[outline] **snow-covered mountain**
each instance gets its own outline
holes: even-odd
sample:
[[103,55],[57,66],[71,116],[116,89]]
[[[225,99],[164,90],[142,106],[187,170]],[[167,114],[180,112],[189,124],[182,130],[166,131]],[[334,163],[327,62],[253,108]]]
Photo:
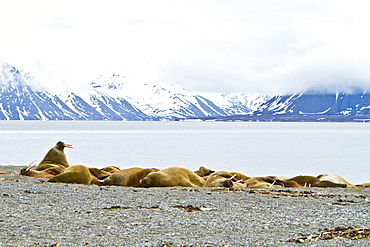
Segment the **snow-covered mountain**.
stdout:
[[353,116],[370,115],[370,94],[359,89],[356,89],[349,93],[338,92],[336,93],[325,93],[311,92],[289,95],[278,95],[273,97],[265,103],[261,104],[255,113],[262,114],[287,115],[340,115]]
[[210,94],[201,94],[188,91],[179,86],[161,81],[152,77],[148,78],[139,75],[132,75],[128,76],[123,73],[106,76],[100,76],[94,81],[84,86],[78,85],[69,85],[65,83],[44,86],[28,74],[18,70],[8,64],[4,63],[0,65],[0,119],[5,120],[137,120],[172,120],[182,118],[194,118],[224,116],[235,114],[250,114],[263,102],[270,98],[266,95]]
[[257,116],[295,116],[296,121],[297,116],[323,115],[338,116],[370,116],[370,94],[361,90],[355,90],[350,93],[330,93],[309,91],[305,93],[286,95],[278,95],[271,97],[267,95],[200,93],[192,92],[172,83],[166,83],[154,76],[133,75],[123,72],[99,77],[95,80],[84,85],[70,85],[65,82],[54,84],[43,85],[29,74],[18,70],[7,63],[0,63],[0,120],[117,120],[138,121],[171,120],[193,118],[235,119],[234,115],[245,116],[242,120],[251,121],[258,121]]
[[0,120],[65,120],[80,119],[78,114],[69,108],[61,99],[47,91],[44,87],[28,74],[19,71],[13,67],[3,63],[0,67]]

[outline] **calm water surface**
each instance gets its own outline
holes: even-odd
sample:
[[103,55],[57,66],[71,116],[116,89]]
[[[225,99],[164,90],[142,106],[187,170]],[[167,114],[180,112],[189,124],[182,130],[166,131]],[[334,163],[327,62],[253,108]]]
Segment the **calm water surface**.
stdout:
[[201,166],[206,166],[215,170],[240,171],[249,176],[273,175],[280,174],[289,176],[304,175],[317,175],[325,173],[331,173],[343,176],[351,183],[356,183],[370,182],[370,161],[369,157],[370,137],[370,124],[366,123],[277,123],[223,122],[132,122],[34,121],[0,121],[0,142],[1,146],[0,165],[24,165],[36,160],[40,162],[47,151],[60,140],[73,145],[75,149],[65,149],[70,164],[82,164],[92,167],[102,167],[113,165],[123,168],[134,166],[164,168],[171,166],[182,166],[193,170]]

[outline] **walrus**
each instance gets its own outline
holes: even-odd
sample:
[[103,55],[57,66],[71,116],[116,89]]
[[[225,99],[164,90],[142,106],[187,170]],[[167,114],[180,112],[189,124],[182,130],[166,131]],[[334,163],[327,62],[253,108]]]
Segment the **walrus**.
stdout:
[[346,188],[347,186],[346,184],[336,183],[334,183],[330,181],[321,181],[317,178],[312,176],[298,176],[291,178],[286,181],[294,181],[301,185],[305,187],[339,187]]
[[180,167],[171,167],[164,169],[157,172],[151,172],[144,178],[140,181],[141,185],[146,188],[153,187],[172,187],[176,186],[189,187],[203,187],[204,183],[205,183],[204,179],[192,171],[186,168]]
[[157,172],[161,170],[154,168],[146,168],[144,169],[143,169],[134,173],[129,176],[127,181],[126,186],[133,187],[143,187],[140,181],[144,178],[149,174],[152,172]]
[[194,171],[194,173],[201,177],[206,177],[215,172],[215,171],[212,170],[203,166],[200,166],[198,170]]
[[284,185],[283,187],[298,188],[302,188],[303,186],[294,181],[282,181],[283,185]]
[[20,174],[26,176],[41,178],[51,178],[61,173],[64,169],[65,168],[59,167],[50,167],[40,171],[34,170],[26,167],[22,169],[21,168]]
[[68,183],[85,184],[87,185],[91,183],[92,179],[92,176],[89,170],[86,166],[82,165],[73,165],[63,170],[63,172],[49,179],[48,182],[57,182]]
[[286,181],[290,179],[290,178],[284,175],[274,175],[270,176],[266,176],[268,177],[275,180]]
[[102,168],[103,171],[107,171],[108,172],[113,173],[117,171],[119,171],[121,170],[117,167],[113,166],[110,166]]
[[68,164],[67,158],[64,152],[64,148],[73,148],[72,145],[59,141],[54,147],[50,149],[43,159],[36,168],[36,170],[40,171],[51,167],[60,167],[65,168],[69,167],[69,162]]
[[362,183],[364,184],[356,185],[359,187],[370,187],[370,183]]
[[205,181],[203,187],[223,187],[232,188],[233,186],[233,180],[232,182],[233,175],[225,171],[218,171],[209,175]]
[[329,181],[338,184],[346,184],[347,186],[346,188],[358,189],[358,187],[350,183],[343,178],[338,175],[330,174],[322,174],[316,177],[321,181]]
[[248,179],[244,182],[246,188],[257,188],[274,187],[284,187],[284,185],[282,181],[273,179],[274,178],[266,177],[252,177]]
[[92,179],[91,184],[100,185],[102,185],[102,182],[100,180],[105,178],[111,175],[112,173],[105,171],[101,169],[95,168],[88,168],[91,175],[92,175]]
[[247,176],[239,172],[228,172],[232,175],[233,175],[236,181],[241,181],[245,182],[246,180],[250,178],[250,177]]
[[139,171],[143,170],[143,168],[127,168],[129,169],[124,169],[117,171],[113,173],[105,179],[101,181],[103,185],[110,185],[123,186],[127,186],[127,183],[130,175]]

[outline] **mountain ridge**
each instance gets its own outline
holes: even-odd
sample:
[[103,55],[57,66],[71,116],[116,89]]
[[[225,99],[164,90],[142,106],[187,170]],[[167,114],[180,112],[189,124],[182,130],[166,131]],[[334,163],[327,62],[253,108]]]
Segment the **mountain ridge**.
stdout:
[[189,91],[182,87],[172,83],[163,82],[155,76],[129,75],[123,75],[124,72],[98,77],[93,81],[83,85],[69,85],[64,82],[56,84],[43,85],[29,74],[19,70],[6,63],[2,63],[0,67],[0,120],[97,120],[120,121],[167,121],[193,119],[229,121],[354,121],[370,119],[370,94],[363,90],[354,87],[347,92],[330,93],[311,89],[302,93],[283,95],[244,94],[218,93],[198,93]]
[[[143,121],[172,120],[196,117],[210,117],[225,116],[235,113],[249,114],[254,111],[259,103],[268,99],[269,95],[225,94],[201,94],[189,91],[177,85],[170,83],[166,83],[158,79],[151,80],[135,76],[123,76],[116,74],[106,77],[100,76],[94,81],[84,86],[72,86],[65,83],[52,84],[47,86],[43,85],[27,73],[18,70],[9,64],[3,63],[1,67],[0,82],[0,120],[103,120],[126,121]],[[217,98],[217,103],[213,102],[212,97]]]

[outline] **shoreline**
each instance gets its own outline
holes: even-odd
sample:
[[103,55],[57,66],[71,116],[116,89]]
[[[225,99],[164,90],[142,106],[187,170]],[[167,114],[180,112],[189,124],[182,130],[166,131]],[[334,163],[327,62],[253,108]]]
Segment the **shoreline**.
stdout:
[[[72,246],[296,246],[301,244],[287,241],[321,233],[325,228],[332,229],[338,227],[370,228],[370,188],[353,189],[333,188],[304,188],[294,189],[288,188],[242,189],[169,187],[165,188],[137,188],[114,186],[81,185],[57,183],[48,183],[43,179],[11,175],[0,175],[1,190],[0,195],[1,206],[0,215],[0,246]],[[370,246],[370,238],[355,240],[341,237],[328,240],[319,240],[302,245],[339,246]],[[0,166],[0,172],[13,167]]]

